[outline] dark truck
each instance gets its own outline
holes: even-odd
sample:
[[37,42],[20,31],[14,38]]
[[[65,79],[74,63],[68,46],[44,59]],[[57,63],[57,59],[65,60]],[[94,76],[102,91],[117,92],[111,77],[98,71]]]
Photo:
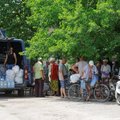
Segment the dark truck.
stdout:
[[10,93],[15,90],[19,91],[18,92],[19,97],[20,96],[24,96],[24,90],[27,86],[28,87],[32,85],[32,69],[30,64],[30,60],[27,59],[26,55],[22,54],[24,55],[19,54],[25,51],[25,48],[24,41],[19,39],[12,39],[14,38],[10,39],[3,38],[1,39],[0,40],[0,65],[3,65],[4,63],[4,59],[5,61],[6,54],[10,46],[12,46],[14,49],[15,54],[16,52],[17,60],[17,64],[22,70],[23,68],[24,74],[23,79],[23,83],[21,84],[16,84],[15,82],[15,87],[11,89],[6,87],[7,88],[0,88],[0,92]]

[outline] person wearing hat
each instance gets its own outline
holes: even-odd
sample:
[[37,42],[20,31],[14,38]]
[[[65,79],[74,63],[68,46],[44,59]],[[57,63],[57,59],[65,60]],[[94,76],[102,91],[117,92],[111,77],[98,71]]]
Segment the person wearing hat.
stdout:
[[80,78],[82,78],[81,82],[81,86],[82,92],[84,89],[87,90],[88,95],[86,99],[88,101],[90,97],[91,93],[90,95],[90,89],[95,86],[96,83],[98,79],[98,71],[95,65],[94,66],[94,62],[92,61],[93,60],[89,61],[89,64],[85,66],[82,77]]
[[34,70],[35,84],[35,96],[38,97],[44,97],[43,91],[44,85],[44,81],[45,77],[44,74],[43,65],[42,58],[38,58],[38,60],[35,64],[33,68]]
[[49,71],[50,75],[49,73],[50,76],[49,76],[51,80],[50,87],[51,85],[52,95],[58,95],[58,64],[55,63],[55,58],[50,58],[50,62],[51,66]]
[[[108,60],[107,59],[103,59],[103,65],[101,67],[101,76],[102,80],[103,80],[110,78],[111,68],[109,64],[108,65]],[[106,82],[107,82],[108,81],[106,81]],[[105,81],[104,81],[104,82],[105,82]]]

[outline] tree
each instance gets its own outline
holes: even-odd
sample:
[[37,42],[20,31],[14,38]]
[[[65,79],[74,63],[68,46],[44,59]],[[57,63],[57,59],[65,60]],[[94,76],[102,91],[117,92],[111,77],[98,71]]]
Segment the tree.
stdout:
[[0,28],[2,28],[6,30],[7,36],[12,37],[14,37],[25,40],[31,39],[31,36],[32,38],[34,32],[32,26],[28,24],[27,24],[26,20],[31,14],[31,13],[28,7],[26,7],[25,0],[1,0],[0,3]]
[[[42,0],[37,0],[34,2],[31,0],[26,4],[30,7],[32,15],[31,16],[28,20],[30,24],[31,24],[37,29],[37,33],[34,36],[30,42],[30,46],[27,50],[31,59],[32,58],[39,56],[47,57],[51,55],[67,56],[67,57],[71,58],[75,58],[78,56],[83,55],[90,59],[96,59],[100,57],[106,56],[110,57],[114,54],[118,54],[119,58],[120,56],[119,52],[120,44],[119,40],[120,36],[120,27],[118,26],[120,23],[120,2],[117,0],[86,0],[84,3],[84,0],[50,0],[46,1]],[[34,51],[32,51],[33,49],[34,47]]]

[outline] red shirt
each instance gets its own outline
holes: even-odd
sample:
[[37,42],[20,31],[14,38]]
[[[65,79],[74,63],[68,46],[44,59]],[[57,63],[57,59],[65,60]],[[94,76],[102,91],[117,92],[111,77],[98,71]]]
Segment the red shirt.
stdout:
[[51,66],[51,80],[58,80],[58,65],[55,63],[54,62]]

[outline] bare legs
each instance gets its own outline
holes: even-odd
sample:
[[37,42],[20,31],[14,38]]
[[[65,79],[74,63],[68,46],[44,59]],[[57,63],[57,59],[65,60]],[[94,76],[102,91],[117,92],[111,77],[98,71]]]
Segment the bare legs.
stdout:
[[60,90],[61,94],[61,97],[66,97],[66,95],[65,88],[61,88]]
[[86,88],[88,95],[86,99],[86,101],[88,101],[91,95],[91,93],[90,89],[91,89],[90,85],[86,85]]

